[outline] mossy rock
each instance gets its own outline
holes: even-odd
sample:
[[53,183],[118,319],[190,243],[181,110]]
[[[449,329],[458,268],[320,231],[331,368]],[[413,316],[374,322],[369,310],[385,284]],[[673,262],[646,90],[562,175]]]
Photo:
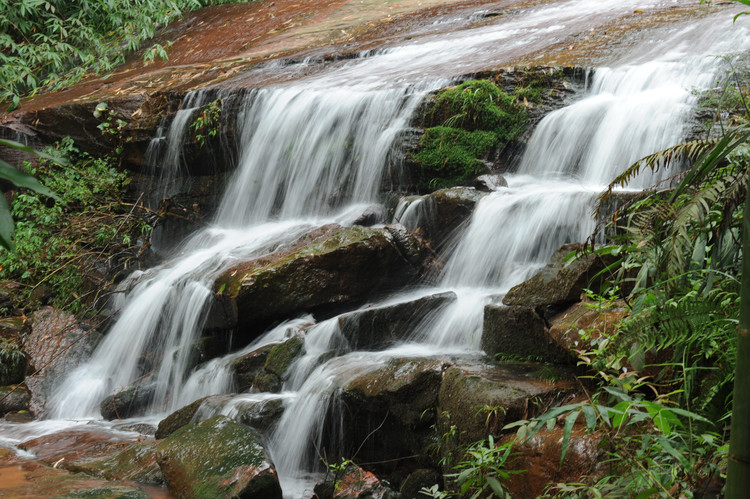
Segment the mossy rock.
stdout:
[[240,357],[234,360],[231,365],[231,369],[234,374],[235,385],[238,392],[246,392],[252,387],[256,378],[263,370],[267,359],[271,350],[276,344],[264,346]]
[[484,310],[483,327],[481,341],[481,346],[485,353],[492,357],[499,356],[504,359],[515,360],[527,360],[560,363],[572,363],[573,358],[569,350],[557,343],[550,335],[544,320],[531,307],[487,305]]
[[270,351],[265,361],[264,369],[269,372],[278,376],[281,380],[285,379],[287,371],[296,358],[304,354],[304,335],[298,334],[280,344],[274,346]]
[[338,229],[321,237],[289,254],[272,255],[261,260],[243,264],[228,270],[218,278],[215,286],[236,300],[241,328],[248,341],[274,321],[306,313],[317,313],[327,315],[365,300],[375,294],[394,290],[413,280],[421,270],[420,266],[407,261],[391,233],[385,228],[348,227]]
[[266,499],[281,499],[282,495],[276,472],[252,430],[224,416],[216,416],[201,422],[189,424],[181,428],[159,443],[157,460],[171,493],[179,497],[211,498],[218,497],[236,497]]
[[159,422],[155,436],[156,439],[161,439],[165,438],[180,428],[190,423],[198,410],[207,397],[203,397],[183,407],[172,413],[163,420]]
[[156,387],[155,383],[148,381],[144,381],[131,386],[117,392],[105,398],[100,404],[100,410],[103,417],[108,420],[121,419],[143,414],[152,400]]

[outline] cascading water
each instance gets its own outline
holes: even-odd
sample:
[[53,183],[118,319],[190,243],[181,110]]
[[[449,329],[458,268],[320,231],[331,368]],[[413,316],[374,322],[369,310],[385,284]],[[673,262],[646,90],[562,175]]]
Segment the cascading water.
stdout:
[[[202,417],[218,411],[234,416],[240,404],[263,404],[269,399],[282,399],[287,408],[267,443],[287,497],[298,497],[310,490],[317,461],[312,443],[320,440],[322,423],[335,393],[349,377],[378,368],[394,357],[478,352],[483,306],[537,270],[562,243],[586,239],[594,224],[589,214],[593,198],[614,175],[640,157],[678,142],[694,102],[691,87],[706,88],[713,77],[714,60],[706,56],[685,60],[684,32],[676,33],[668,54],[646,55],[625,65],[595,71],[586,97],[546,117],[537,128],[516,175],[508,175],[508,185],[480,200],[469,226],[455,246],[445,249],[447,262],[437,290],[421,290],[420,294],[451,289],[459,296],[455,302],[415,322],[410,343],[381,352],[351,352],[335,318],[313,325],[310,316],[279,325],[243,350],[188,372],[190,347],[203,327],[215,277],[233,264],[266,255],[320,225],[336,221],[351,224],[348,206],[375,202],[388,151],[398,131],[406,127],[423,94],[446,83],[435,78],[414,87],[425,74],[460,74],[473,56],[487,67],[498,49],[512,55],[520,45],[564,32],[567,24],[584,23],[606,12],[629,12],[638,7],[631,1],[574,0],[532,10],[503,24],[469,30],[446,41],[430,39],[339,66],[329,73],[283,88],[261,90],[250,94],[243,114],[240,164],[225,194],[214,224],[184,241],[168,264],[129,276],[115,305],[121,315],[91,359],[63,382],[49,405],[51,418],[98,418],[98,403],[106,395],[151,370],[153,413],[174,409],[203,396],[232,390],[228,367],[234,359],[251,350],[304,332],[307,353],[295,362],[281,394],[244,394],[212,407],[203,407]],[[413,228],[432,213],[421,198],[401,207],[400,219]],[[720,40],[703,53],[728,52],[709,23],[702,22],[702,39]],[[188,119],[174,122],[168,136],[179,143]],[[747,33],[732,38],[733,46],[749,46]],[[641,187],[661,177],[640,179]],[[330,350],[341,354],[322,362]],[[144,365],[144,351],[149,353],[151,365]]]

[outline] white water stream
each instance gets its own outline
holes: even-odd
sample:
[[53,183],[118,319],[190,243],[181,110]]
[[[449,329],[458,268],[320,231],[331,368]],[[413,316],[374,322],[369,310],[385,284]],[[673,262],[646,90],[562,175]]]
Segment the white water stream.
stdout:
[[[91,359],[62,381],[48,407],[50,424],[62,425],[61,420],[99,419],[99,401],[150,370],[155,389],[152,419],[206,395],[232,392],[229,364],[243,354],[302,332],[307,353],[295,363],[281,394],[244,394],[204,411],[236,415],[241,407],[281,397],[286,408],[275,432],[267,437],[268,450],[277,468],[286,497],[309,497],[318,464],[313,443],[321,438],[321,425],[336,390],[355,375],[379,368],[392,358],[478,353],[484,304],[533,274],[562,243],[584,240],[592,231],[591,202],[606,183],[637,158],[679,142],[695,100],[692,89],[711,86],[717,65],[712,55],[750,47],[749,33],[718,16],[677,30],[656,48],[644,43],[642,50],[618,67],[595,70],[586,96],[545,118],[534,133],[517,174],[507,175],[509,185],[481,200],[460,240],[443,255],[447,263],[437,289],[411,291],[391,300],[404,301],[439,291],[453,290],[459,298],[453,303],[416,321],[410,342],[382,352],[350,351],[336,318],[314,324],[311,317],[293,319],[271,330],[241,351],[210,362],[191,373],[187,372],[189,348],[200,333],[216,276],[232,265],[279,250],[314,228],[330,222],[349,224],[362,212],[355,208],[376,202],[388,151],[397,133],[405,127],[419,102],[429,90],[443,86],[446,80],[425,75],[455,76],[472,64],[491,66],[489,61],[524,44],[565,32],[567,24],[586,22],[644,7],[641,2],[617,0],[574,0],[534,8],[505,22],[457,33],[450,40],[428,39],[335,67],[332,71],[280,88],[265,89],[249,94],[240,133],[241,157],[213,225],[189,237],[167,264],[129,277],[115,306],[121,315]],[[173,163],[188,123],[177,120],[167,134]],[[636,181],[641,188],[661,178],[661,174]],[[321,364],[322,356],[333,349],[342,354]],[[150,352],[151,366],[143,366],[143,352]]]

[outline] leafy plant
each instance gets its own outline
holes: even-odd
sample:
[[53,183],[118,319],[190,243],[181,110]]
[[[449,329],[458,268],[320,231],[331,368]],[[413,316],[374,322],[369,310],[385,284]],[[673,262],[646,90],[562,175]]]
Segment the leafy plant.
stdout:
[[513,442],[509,442],[501,445],[496,445],[492,436],[490,434],[487,440],[476,443],[469,447],[463,459],[455,468],[459,473],[448,475],[455,478],[460,489],[460,494],[465,495],[471,493],[471,499],[476,499],[484,496],[491,491],[495,496],[501,498],[510,497],[501,482],[510,479],[511,474],[521,473],[521,471],[505,470],[505,464],[512,452]]
[[[15,235],[16,251],[0,254],[0,278],[19,281],[30,289],[45,284],[54,288],[58,306],[79,308],[84,294],[96,294],[104,290],[103,282],[94,289],[82,288],[82,274],[98,275],[93,269],[98,259],[105,259],[108,265],[116,265],[117,258],[129,258],[125,236],[147,234],[151,227],[139,216],[133,216],[131,212],[134,208],[123,204],[121,197],[128,182],[126,175],[114,169],[110,158],[93,158],[78,151],[69,138],[58,144],[55,154],[70,157],[66,167],[50,161],[43,161],[35,166],[28,163],[24,165],[28,172],[42,180],[49,188],[61,194],[55,203],[48,203],[45,197],[34,191],[16,193],[12,206],[12,215],[17,222]],[[122,256],[110,260],[111,256],[118,253]]]
[[193,132],[194,140],[202,149],[205,145],[206,138],[216,136],[219,130],[222,105],[221,99],[216,99],[201,109],[195,120],[191,123],[190,127]]

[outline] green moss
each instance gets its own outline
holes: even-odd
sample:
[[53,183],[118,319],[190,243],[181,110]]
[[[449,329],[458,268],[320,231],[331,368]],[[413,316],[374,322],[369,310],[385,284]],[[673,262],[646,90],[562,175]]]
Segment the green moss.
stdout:
[[479,130],[469,131],[461,129],[438,126],[427,129],[421,141],[419,150],[415,157],[421,167],[421,183],[432,189],[439,189],[462,184],[483,172],[483,165],[480,159],[496,142],[496,137],[494,133]]
[[462,184],[483,171],[481,160],[492,147],[504,148],[522,132],[528,120],[524,106],[519,105],[515,97],[507,94],[489,80],[474,80],[442,91],[435,96],[427,114],[427,122],[436,125],[426,129],[414,159],[421,165],[420,188],[425,189],[442,188]]
[[297,335],[282,343],[273,347],[270,351],[265,363],[265,369],[270,372],[282,378],[292,363],[299,355],[303,353],[304,345],[304,337],[301,335]]

